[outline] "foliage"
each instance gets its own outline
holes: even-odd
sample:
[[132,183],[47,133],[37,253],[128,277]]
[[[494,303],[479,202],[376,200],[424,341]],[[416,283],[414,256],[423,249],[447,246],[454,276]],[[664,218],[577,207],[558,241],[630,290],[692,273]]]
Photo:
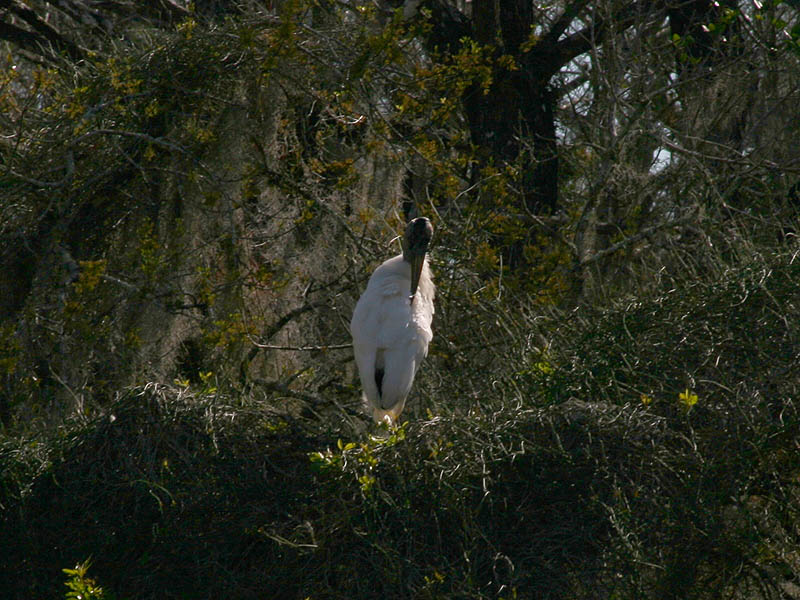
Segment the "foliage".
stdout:
[[65,584],[69,590],[65,596],[68,600],[82,600],[94,598],[101,600],[109,597],[97,583],[86,575],[91,564],[91,559],[88,559],[71,569],[67,568],[62,570],[68,577]]
[[[3,464],[28,486],[5,495],[4,537],[26,530],[25,543],[8,553],[6,571],[24,556],[37,556],[4,595],[45,594],[59,583],[46,573],[55,558],[96,556],[93,568],[106,588],[123,597],[206,596],[216,595],[306,597],[486,597],[505,596],[638,598],[652,596],[714,598],[732,594],[775,598],[796,573],[797,519],[800,514],[800,463],[794,446],[800,426],[794,353],[773,351],[797,345],[797,319],[775,318],[792,312],[797,298],[785,288],[796,276],[793,257],[783,256],[720,282],[696,283],[692,291],[608,310],[594,318],[565,321],[547,355],[526,353],[515,362],[516,376],[489,382],[481,372],[471,377],[483,393],[479,402],[371,435],[277,414],[252,397],[226,397],[214,389],[151,385],[126,392],[92,423],[76,424],[46,442],[48,460],[31,472],[8,439]],[[733,334],[740,325],[754,326],[747,340]]]
[[[28,21],[9,23],[24,7],[0,15],[3,24],[62,36],[35,61],[34,44],[8,51],[0,79],[0,288],[0,406],[0,539],[10,540],[0,561],[2,597],[64,597],[64,576],[73,597],[396,598],[776,598],[797,595],[800,504],[797,249],[797,13],[790,3],[474,3],[471,16],[437,0],[408,15],[411,3],[215,2],[218,11],[157,2],[133,22],[119,2],[120,20],[68,30],[68,7],[98,15],[88,4],[32,2]],[[350,312],[371,268],[396,251],[392,238],[412,212],[429,215],[437,229],[431,261],[437,287],[435,337],[400,427],[370,429],[360,409],[347,331]],[[539,180],[557,167],[555,204],[545,211]],[[528,6],[523,20],[494,11]]]
[[[32,595],[54,597],[60,585],[52,568],[59,562],[77,562],[89,555],[94,556],[92,569],[105,588],[122,597],[201,595],[239,588],[244,597],[248,588],[281,589],[280,572],[264,579],[264,564],[281,564],[283,549],[272,546],[271,537],[288,537],[296,525],[291,516],[296,501],[306,502],[299,490],[309,489],[310,477],[305,468],[312,441],[290,423],[256,405],[238,406],[215,394],[193,393],[186,388],[151,385],[125,394],[112,404],[108,413],[88,426],[75,425],[50,442],[49,466],[43,465],[45,473],[3,513],[3,539],[19,539],[5,560],[21,569],[16,577],[5,580],[5,596]],[[12,471],[19,469],[17,450],[7,445],[3,463]],[[263,509],[282,511],[278,521],[264,518]],[[232,560],[240,565],[224,577],[221,571],[233,567]]]

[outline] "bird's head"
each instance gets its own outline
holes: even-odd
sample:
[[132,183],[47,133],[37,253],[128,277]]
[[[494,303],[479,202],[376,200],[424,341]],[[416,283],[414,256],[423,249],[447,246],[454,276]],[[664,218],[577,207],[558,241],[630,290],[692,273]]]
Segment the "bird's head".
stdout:
[[411,264],[411,279],[410,300],[413,301],[418,285],[427,250],[433,235],[433,228],[429,220],[423,216],[412,220],[407,224],[403,240],[403,259]]

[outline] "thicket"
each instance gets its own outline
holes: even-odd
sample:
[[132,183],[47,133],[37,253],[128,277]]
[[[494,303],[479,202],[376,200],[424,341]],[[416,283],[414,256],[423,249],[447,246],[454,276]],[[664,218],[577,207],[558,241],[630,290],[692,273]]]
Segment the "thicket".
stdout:
[[466,412],[438,403],[438,416],[412,420],[396,430],[375,435],[357,434],[343,424],[294,419],[268,403],[207,389],[155,384],[127,390],[90,423],[67,423],[50,439],[5,438],[3,445],[4,539],[17,540],[5,552],[6,596],[55,596],[62,587],[60,569],[91,557],[93,575],[118,597],[316,597],[320,598],[483,597],[791,597],[798,558],[800,408],[797,403],[796,356],[787,350],[798,343],[796,260],[789,254],[730,275],[730,279],[667,292],[649,301],[611,308],[558,327],[558,342],[547,357],[525,353],[509,368],[517,374],[488,382],[481,372],[461,374],[484,393]]
[[[121,6],[118,21],[82,27],[77,4],[9,8],[1,17],[30,36],[46,31],[52,44],[34,61],[34,43],[8,47],[0,83],[0,285],[0,572],[3,597],[232,598],[800,598],[800,267],[796,239],[796,156],[788,141],[797,133],[797,15],[787,3],[625,5],[532,4],[530,31],[485,28],[492,4],[475,1],[470,19],[449,4],[231,3],[186,8],[168,2],[134,18]],[[397,250],[391,243],[404,218],[415,212],[429,215],[437,229],[431,261],[438,288],[434,344],[416,380],[406,423],[391,431],[372,428],[362,410],[346,332],[350,313],[371,269]],[[516,104],[547,71],[554,139],[543,139],[547,111],[514,119],[490,112]]]

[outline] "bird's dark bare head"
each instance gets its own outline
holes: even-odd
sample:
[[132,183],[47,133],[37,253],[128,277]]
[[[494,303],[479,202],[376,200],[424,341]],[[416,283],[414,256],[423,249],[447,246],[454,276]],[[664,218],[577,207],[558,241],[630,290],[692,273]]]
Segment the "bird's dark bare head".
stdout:
[[429,220],[423,216],[412,220],[407,224],[403,240],[403,256],[406,261],[412,262],[412,257],[417,256],[424,256],[427,250],[433,235],[433,228]]
[[433,228],[430,222],[426,217],[416,218],[409,222],[406,228],[403,240],[403,259],[410,264],[411,268],[410,300],[413,304],[414,295],[415,296],[423,267],[427,250],[433,234]]

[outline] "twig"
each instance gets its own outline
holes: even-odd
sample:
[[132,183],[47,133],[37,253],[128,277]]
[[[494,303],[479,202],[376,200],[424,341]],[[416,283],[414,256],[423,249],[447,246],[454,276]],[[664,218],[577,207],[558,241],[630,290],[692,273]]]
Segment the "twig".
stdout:
[[634,235],[624,239],[603,250],[596,252],[591,256],[580,261],[573,269],[584,267],[605,257],[633,243],[652,234],[661,229],[684,224],[688,222],[694,217],[692,213],[681,218],[655,225],[647,228]]
[[344,406],[332,399],[327,399],[307,393],[292,390],[285,383],[278,381],[271,381],[253,377],[252,382],[257,385],[260,385],[271,391],[280,393],[286,396],[302,400],[316,406],[331,404],[335,406],[340,410],[352,416],[359,416],[363,417],[363,413]]
[[258,349],[275,350],[298,351],[322,351],[333,350],[348,349],[352,348],[352,343],[330,345],[308,346],[287,346],[277,345],[261,344],[251,339],[250,340]]
[[[263,339],[270,339],[275,335],[289,322],[296,317],[310,310],[327,305],[323,302],[316,302],[305,304],[292,310],[277,321],[263,334]],[[260,350],[267,349],[264,345],[256,343],[251,339],[254,345],[240,364],[240,378],[242,385],[245,385],[247,378],[247,370],[250,364]]]

